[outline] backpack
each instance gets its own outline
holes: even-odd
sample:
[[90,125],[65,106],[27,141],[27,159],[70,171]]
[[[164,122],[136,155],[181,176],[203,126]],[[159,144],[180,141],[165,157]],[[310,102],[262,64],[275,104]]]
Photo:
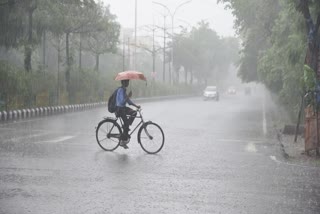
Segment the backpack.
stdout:
[[117,92],[119,88],[117,88],[111,95],[108,100],[108,111],[111,113],[115,113],[116,109],[116,102]]

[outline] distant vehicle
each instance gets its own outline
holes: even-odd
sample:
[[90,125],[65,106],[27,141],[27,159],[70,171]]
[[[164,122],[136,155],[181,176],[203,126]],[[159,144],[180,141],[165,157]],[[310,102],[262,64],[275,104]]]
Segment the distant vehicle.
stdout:
[[232,86],[228,88],[227,93],[230,94],[236,94],[236,91],[235,87]]
[[215,99],[217,102],[219,99],[219,93],[217,87],[218,86],[207,86],[203,92],[203,96],[204,100],[213,99]]

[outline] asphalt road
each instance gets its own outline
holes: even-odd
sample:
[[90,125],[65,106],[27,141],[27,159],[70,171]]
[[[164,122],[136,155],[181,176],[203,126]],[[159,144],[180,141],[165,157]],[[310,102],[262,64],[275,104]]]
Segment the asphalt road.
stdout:
[[142,103],[144,117],[157,123],[163,128],[166,138],[164,148],[156,155],[148,155],[140,147],[134,134],[128,150],[119,147],[115,152],[104,152],[97,144],[95,138],[95,127],[103,116],[111,116],[104,108],[88,111],[0,124],[0,213],[30,213],[34,214],[73,213],[89,214],[94,213],[235,213],[320,213],[320,168],[306,167],[287,162],[282,157],[278,142],[272,134],[272,124],[267,117],[271,107],[269,98],[255,94],[248,96],[242,94],[221,96],[220,101],[204,101],[199,97],[176,100]]

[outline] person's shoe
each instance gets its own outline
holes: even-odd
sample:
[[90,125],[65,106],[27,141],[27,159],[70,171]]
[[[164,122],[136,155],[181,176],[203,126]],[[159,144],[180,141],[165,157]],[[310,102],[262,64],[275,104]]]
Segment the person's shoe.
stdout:
[[129,149],[129,148],[126,144],[122,146],[124,149]]
[[129,141],[129,139],[125,140],[120,140],[120,146],[121,146],[126,149],[130,148],[127,146],[127,145]]

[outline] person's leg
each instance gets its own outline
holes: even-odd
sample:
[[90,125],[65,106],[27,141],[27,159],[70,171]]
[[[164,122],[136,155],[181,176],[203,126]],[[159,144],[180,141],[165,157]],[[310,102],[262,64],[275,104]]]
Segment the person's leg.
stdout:
[[123,122],[123,133],[121,137],[122,140],[127,140],[128,138],[129,126],[129,122],[127,117],[126,108],[122,107],[124,108],[119,108],[119,116],[122,118]]
[[128,107],[126,107],[126,114],[129,116],[128,121],[129,126],[132,125],[133,122],[137,114],[137,111],[134,110]]

